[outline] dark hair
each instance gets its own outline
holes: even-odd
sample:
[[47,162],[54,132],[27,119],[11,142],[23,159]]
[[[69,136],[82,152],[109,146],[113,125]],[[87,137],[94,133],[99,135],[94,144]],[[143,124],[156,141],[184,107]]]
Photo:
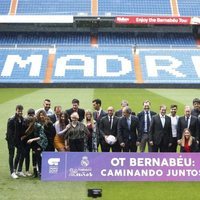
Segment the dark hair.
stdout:
[[196,103],[200,103],[200,99],[198,98],[194,98],[193,100],[193,104]]
[[79,100],[77,99],[73,99],[72,102],[72,104],[77,103],[79,106]]
[[178,106],[174,104],[173,103],[170,107],[170,109],[174,108],[174,107],[178,108]]
[[16,110],[23,110],[23,106],[21,105],[17,105],[16,108]]
[[31,108],[29,110],[28,108],[27,114],[30,115],[35,115],[35,110]]
[[69,116],[67,112],[66,111],[62,111],[59,115],[60,119],[59,117],[59,122],[61,122],[61,116],[64,115],[65,119],[65,125],[69,124]]
[[132,112],[131,108],[127,106],[126,105],[123,109],[123,111],[129,114],[133,113]]
[[50,99],[46,99],[43,101],[51,102]]
[[99,104],[101,107],[101,100],[99,99],[95,99],[91,102],[94,103]]

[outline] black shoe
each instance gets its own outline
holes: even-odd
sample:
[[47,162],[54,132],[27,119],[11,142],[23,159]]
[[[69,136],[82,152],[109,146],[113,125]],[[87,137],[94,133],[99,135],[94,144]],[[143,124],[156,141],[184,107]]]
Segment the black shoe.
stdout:
[[37,178],[38,176],[38,174],[37,169],[34,169],[34,171],[33,178]]

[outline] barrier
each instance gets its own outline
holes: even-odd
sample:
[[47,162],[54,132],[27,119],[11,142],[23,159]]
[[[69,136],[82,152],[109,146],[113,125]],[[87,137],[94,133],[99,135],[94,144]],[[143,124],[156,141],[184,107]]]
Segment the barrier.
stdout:
[[42,157],[42,180],[45,181],[200,181],[200,164],[199,153],[104,153],[72,152],[67,153],[55,152],[43,152]]

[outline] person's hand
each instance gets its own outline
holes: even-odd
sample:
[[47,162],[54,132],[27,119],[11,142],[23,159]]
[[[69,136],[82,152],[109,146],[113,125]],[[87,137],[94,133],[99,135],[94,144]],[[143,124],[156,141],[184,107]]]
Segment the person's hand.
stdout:
[[26,135],[25,135],[21,137],[21,141],[23,141],[26,137]]
[[152,147],[153,145],[153,141],[150,141],[149,143]]
[[107,139],[108,137],[108,135],[105,135],[104,138],[106,143],[108,143]]
[[70,151],[69,145],[65,145],[65,151]]
[[30,139],[26,142],[29,144],[31,144],[33,141],[33,139]]
[[69,125],[66,125],[66,130],[68,130],[71,126],[71,124],[67,124]]
[[172,145],[172,143],[170,143],[169,142],[168,147],[171,147]]
[[120,143],[121,148],[122,147],[125,147],[125,143],[121,142],[123,143]]
[[140,142],[136,142],[136,146],[140,146]]
[[177,143],[179,145],[181,145],[181,140],[178,140]]

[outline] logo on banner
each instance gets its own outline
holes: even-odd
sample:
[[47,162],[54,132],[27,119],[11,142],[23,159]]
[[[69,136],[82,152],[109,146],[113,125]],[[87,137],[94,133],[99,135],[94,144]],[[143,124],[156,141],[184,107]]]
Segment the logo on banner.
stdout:
[[85,176],[90,177],[88,176],[92,177],[93,176],[92,172],[92,168],[89,167],[90,163],[88,158],[87,156],[83,156],[81,159],[80,163],[80,167],[76,168],[70,168],[69,171],[69,176],[74,177],[80,177]]
[[60,158],[50,158],[48,159],[49,169],[49,174],[57,174],[58,172],[59,166]]

